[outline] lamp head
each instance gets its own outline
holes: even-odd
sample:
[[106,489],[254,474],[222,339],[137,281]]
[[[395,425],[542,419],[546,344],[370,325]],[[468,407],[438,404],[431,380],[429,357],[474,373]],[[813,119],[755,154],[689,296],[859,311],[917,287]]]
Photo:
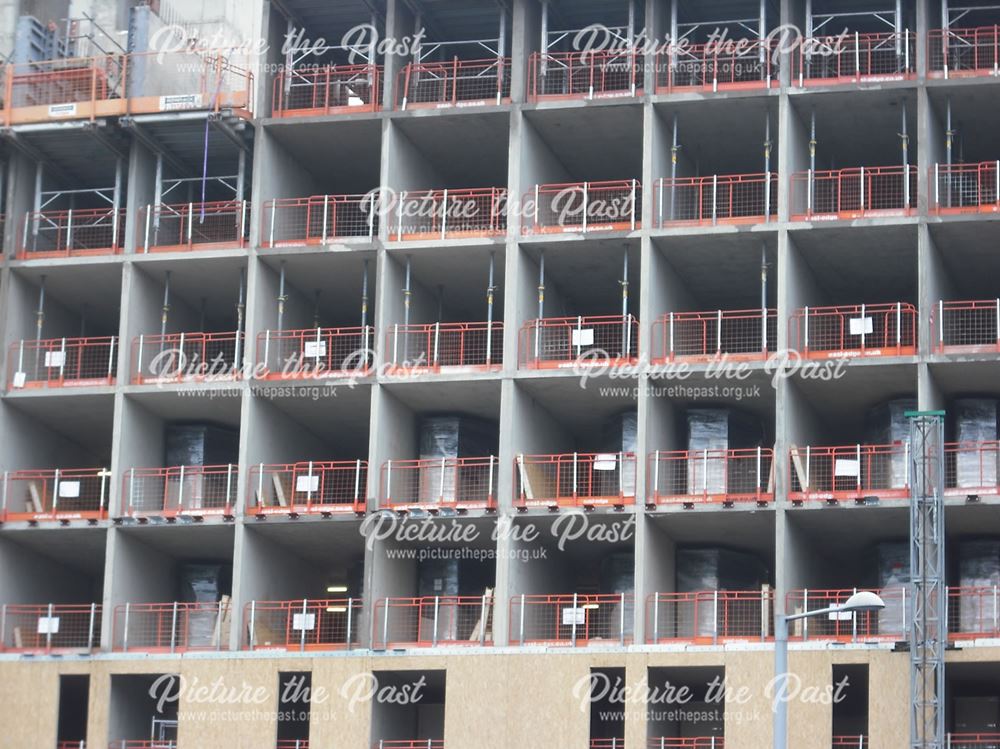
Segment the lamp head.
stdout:
[[840,606],[838,610],[845,613],[863,613],[877,611],[884,609],[886,605],[882,598],[873,592],[867,591],[859,591],[851,596],[845,603]]

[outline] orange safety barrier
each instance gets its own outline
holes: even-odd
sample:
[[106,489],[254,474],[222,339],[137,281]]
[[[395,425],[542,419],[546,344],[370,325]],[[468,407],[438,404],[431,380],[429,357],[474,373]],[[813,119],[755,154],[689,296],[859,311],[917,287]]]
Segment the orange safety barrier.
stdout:
[[767,174],[717,175],[698,177],[662,178],[656,184],[657,213],[660,227],[684,225],[751,224],[764,222],[777,215],[778,195],[778,176],[776,172]]
[[917,198],[917,167],[912,165],[907,168],[900,166],[848,168],[849,169],[796,173],[791,176],[792,204],[792,220],[850,220],[868,217],[891,217],[911,215],[915,209]]
[[[886,605],[883,610],[867,612],[833,612],[824,617],[805,618],[791,623],[789,639],[802,641],[817,640],[852,642],[900,641],[907,637],[913,606],[911,595],[906,586],[895,586],[876,591]],[[786,597],[786,613],[800,613],[825,609],[843,605],[858,589],[820,590],[804,589],[789,592]]]
[[256,515],[283,514],[323,514],[337,512],[365,513],[367,503],[367,479],[368,463],[364,460],[347,460],[343,461],[311,461],[288,464],[260,464],[251,466],[248,481],[247,512]]
[[710,736],[708,737],[678,738],[656,737],[648,738],[647,749],[725,749],[725,744],[724,737],[720,736]]
[[460,60],[454,57],[453,61],[410,63],[399,72],[397,80],[397,104],[402,111],[412,108],[430,107],[435,108],[499,105],[510,102],[511,72],[511,59],[503,57],[474,60]]
[[124,114],[126,110],[122,89],[127,69],[127,55],[109,55],[85,58],[67,58],[8,64],[5,69],[4,126],[63,119],[87,119]]
[[407,373],[465,370],[485,371],[502,369],[503,337],[503,322],[475,322],[471,323],[438,323],[403,325],[395,324],[386,334],[386,357],[390,366],[390,373],[400,370]]
[[766,505],[774,500],[773,449],[759,447],[745,449],[683,451],[657,451],[649,455],[648,478],[650,485],[649,502],[653,504],[686,504],[754,502]]
[[178,745],[176,741],[167,739],[161,739],[159,740],[119,740],[113,741],[108,744],[108,749],[177,749]]
[[664,363],[682,359],[689,361],[712,361],[721,358],[742,361],[765,360],[777,347],[777,310],[759,310],[719,310],[708,312],[673,312],[665,314],[654,323],[652,335],[652,363]]
[[994,638],[1000,636],[1000,587],[994,586],[973,586],[949,587],[947,603],[948,628],[950,639]]
[[125,209],[96,208],[86,209],[50,210],[26,213],[22,229],[21,240],[18,245],[17,258],[24,259],[118,254],[122,251],[125,220]]
[[77,519],[99,520],[107,517],[108,499],[111,474],[106,468],[86,468],[81,469],[27,470],[14,471],[3,474],[3,518],[7,521],[61,521]]
[[634,231],[641,227],[641,206],[642,184],[635,179],[629,180],[537,185],[533,192],[524,195],[524,220],[521,231],[525,234],[574,233],[617,231]]
[[280,71],[274,81],[272,96],[272,117],[313,116],[367,112],[375,112],[381,110],[383,67],[377,65],[360,64],[317,66]]
[[885,445],[858,445],[830,447],[790,447],[790,485],[789,498],[792,502],[815,501],[837,502],[842,501],[863,501],[870,497],[881,499],[908,499],[910,495],[909,476],[909,442]]
[[800,86],[841,84],[867,82],[871,83],[908,80],[916,77],[916,33],[907,31],[899,35],[894,32],[856,33],[843,36],[829,36],[804,39],[798,46],[798,53],[793,55],[794,64],[792,78]]
[[677,49],[667,50],[658,55],[656,70],[656,93],[669,93],[693,90],[714,92],[722,90],[770,88],[778,85],[779,66],[775,58],[777,43],[752,39],[727,40],[720,42],[678,45]]
[[241,116],[249,117],[253,111],[254,75],[249,69],[238,66],[220,55],[203,54],[192,50],[176,51],[154,51],[129,54],[127,58],[127,113],[132,114],[155,113],[171,111],[205,110],[215,112],[230,110]]
[[124,472],[123,479],[122,514],[134,517],[153,515],[171,517],[182,515],[195,516],[217,515],[231,517],[235,509],[239,466],[232,464],[215,466],[184,466],[164,468],[131,468]]
[[220,111],[228,108],[248,116],[252,111],[253,74],[220,56],[203,55],[189,50],[178,52],[148,52],[69,59],[59,59],[7,65],[5,70],[3,124],[7,126],[64,119],[87,119],[92,121],[101,117],[186,110]]
[[989,161],[975,164],[934,164],[930,177],[933,193],[930,209],[934,215],[949,215],[967,213],[1000,213],[1000,161]]
[[614,737],[610,738],[597,738],[591,739],[589,745],[590,749],[625,749],[625,741],[623,737]]
[[374,350],[375,332],[372,326],[349,328],[317,328],[287,331],[266,331],[257,336],[257,360],[254,374],[257,379],[274,380],[314,380],[329,377],[355,377],[368,375],[374,367]]
[[554,99],[634,97],[643,94],[644,76],[644,58],[631,49],[624,51],[582,51],[547,53],[534,52],[530,59],[530,83],[529,100],[535,102],[545,99]]
[[1000,466],[1000,442],[994,441],[960,442],[944,443],[945,471],[945,494],[952,496],[987,495],[1000,495],[1000,478],[998,478],[998,466]]
[[362,610],[362,600],[353,598],[321,600],[304,599],[288,601],[253,601],[245,606],[243,630],[246,634],[245,650],[273,650],[296,651],[348,649],[359,643],[359,623]]
[[147,206],[139,209],[137,245],[143,252],[204,250],[245,247],[248,240],[248,228],[249,204],[243,200]]
[[132,342],[132,383],[137,385],[232,380],[240,378],[242,353],[245,335],[241,332],[227,332],[215,333],[192,332],[164,335],[141,335]]
[[276,749],[309,749],[309,741],[305,739],[279,739],[276,743]]
[[519,347],[520,356],[519,367],[533,369],[570,368],[598,364],[623,364],[636,362],[638,357],[639,321],[630,314],[626,316],[611,315],[603,316],[548,318],[528,321],[521,329]]
[[714,644],[729,641],[765,641],[773,638],[774,595],[772,588],[766,587],[758,591],[706,591],[682,593],[658,593],[648,597],[646,604],[647,643],[652,644],[679,642]]
[[412,460],[390,460],[383,465],[381,475],[382,505],[394,510],[425,509],[435,510],[444,507],[467,509],[495,509],[497,505],[496,492],[499,462],[495,456],[482,457],[442,458]]
[[102,608],[99,603],[87,604],[70,604],[28,605],[8,604],[0,606],[0,651],[40,654],[77,650],[90,651],[100,648],[100,640]]
[[372,194],[360,195],[322,195],[303,198],[278,199],[265,202],[263,210],[261,240],[261,246],[269,248],[291,246],[323,244],[350,239],[372,239],[377,235],[380,216],[376,197]]
[[8,389],[55,387],[80,387],[113,385],[116,379],[118,348],[116,336],[96,338],[64,338],[20,341],[10,346],[8,360]]
[[57,742],[56,749],[86,749],[86,740],[65,740]]
[[431,596],[419,598],[390,598],[377,600],[373,616],[373,647],[386,649],[395,648],[470,645],[492,645],[492,596]]
[[614,644],[625,645],[631,643],[634,617],[634,600],[630,594],[607,594],[521,595],[512,597],[510,604],[511,641],[520,645],[531,644],[581,646],[592,644]]
[[1000,298],[991,300],[939,302],[931,317],[933,349],[935,353],[1000,353]]
[[950,28],[945,30],[937,29],[928,31],[928,74],[932,77],[962,77],[1000,75],[1000,25],[973,28]]
[[218,603],[129,603],[115,607],[113,623],[113,650],[117,652],[174,652],[229,650],[230,607],[228,597]]
[[402,191],[395,202],[389,239],[393,241],[407,241],[441,239],[479,238],[503,236],[507,229],[507,189],[494,187],[450,190]]
[[379,740],[372,745],[372,749],[444,749],[445,745],[444,740],[428,739],[415,739],[411,740]]
[[515,460],[515,506],[520,508],[541,507],[584,507],[602,505],[624,506],[634,504],[636,491],[636,459],[634,453],[570,453],[553,455],[518,455]]
[[948,749],[1000,749],[1000,733],[949,733],[947,736],[947,744]]
[[836,749],[868,749],[868,737],[864,735],[851,735],[849,736],[832,736],[832,746]]
[[830,307],[808,307],[796,311],[790,322],[790,340],[804,358],[827,358],[901,356],[915,355],[917,351],[917,309],[909,303],[867,304]]

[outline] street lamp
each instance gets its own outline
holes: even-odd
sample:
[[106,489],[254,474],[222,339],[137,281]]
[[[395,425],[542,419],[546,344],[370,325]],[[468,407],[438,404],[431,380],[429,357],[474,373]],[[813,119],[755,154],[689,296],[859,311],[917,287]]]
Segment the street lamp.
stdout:
[[[783,678],[788,670],[788,627],[790,622],[812,617],[834,614],[853,614],[877,611],[885,608],[885,602],[877,594],[867,591],[860,591],[853,594],[845,603],[826,608],[789,615],[778,615],[775,636],[775,680]],[[777,696],[774,708],[773,749],[787,749],[787,703],[783,694]]]

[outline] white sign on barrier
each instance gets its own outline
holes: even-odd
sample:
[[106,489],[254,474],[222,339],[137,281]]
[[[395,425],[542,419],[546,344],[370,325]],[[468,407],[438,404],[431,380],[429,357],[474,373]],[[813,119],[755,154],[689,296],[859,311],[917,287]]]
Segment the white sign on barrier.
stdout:
[[14,375],[12,386],[15,388],[23,388],[26,383],[26,372],[22,371],[18,371]]
[[865,317],[849,319],[849,329],[850,335],[858,336],[863,335],[868,335],[873,333],[873,318],[868,316]]
[[584,608],[564,608],[562,611],[562,625],[566,626],[579,625],[584,625],[586,620],[586,613]]
[[37,634],[44,635],[54,635],[59,633],[60,619],[59,617],[39,617],[37,624]]
[[858,460],[852,459],[836,459],[835,464],[835,476],[842,477],[858,477],[860,473],[860,464]]
[[617,465],[617,454],[599,454],[595,456],[593,467],[594,470],[607,471],[612,471],[616,469]]
[[306,341],[304,347],[304,354],[306,358],[321,358],[326,356],[326,341]]
[[315,629],[315,613],[294,613],[293,618],[292,629],[299,631],[310,631]]
[[201,94],[179,94],[175,95],[161,96],[159,102],[159,107],[160,111],[167,111],[191,109],[196,109],[202,107],[202,98]]
[[66,358],[65,351],[50,351],[45,353],[45,366],[48,368],[64,367]]
[[58,495],[61,498],[76,499],[80,497],[81,487],[81,481],[60,481]]
[[71,117],[77,115],[77,107],[76,103],[63,103],[48,106],[48,113],[49,117]]
[[574,329],[572,333],[572,346],[591,346],[594,342],[594,329]]
[[319,485],[319,475],[301,475],[296,477],[296,492],[303,493],[314,492],[318,491]]

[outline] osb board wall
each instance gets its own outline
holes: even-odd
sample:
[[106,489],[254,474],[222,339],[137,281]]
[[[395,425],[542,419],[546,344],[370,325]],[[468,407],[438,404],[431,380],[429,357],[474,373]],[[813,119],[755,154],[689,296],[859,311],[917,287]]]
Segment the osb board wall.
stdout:
[[[104,748],[108,741],[108,704],[112,674],[180,673],[190,683],[206,685],[221,677],[227,687],[264,687],[265,699],[257,704],[222,705],[200,704],[182,698],[180,709],[197,718],[181,724],[180,748],[274,749],[278,675],[282,671],[311,671],[313,688],[327,691],[313,706],[311,741],[314,746],[362,748],[369,745],[371,706],[350,706],[350,694],[341,688],[350,680],[377,670],[447,670],[445,742],[448,749],[516,749],[586,747],[590,720],[573,688],[596,667],[625,667],[628,687],[641,686],[649,667],[724,666],[729,687],[750,686],[750,695],[740,706],[727,705],[726,749],[760,749],[771,743],[771,704],[762,687],[773,677],[773,651],[767,650],[611,653],[607,652],[508,653],[431,656],[353,656],[218,658],[154,658],[127,660],[0,662],[0,749],[51,749],[55,745],[59,675],[77,673],[91,673],[88,746]],[[909,659],[907,653],[867,649],[792,650],[791,664],[803,687],[829,689],[834,664],[869,663],[869,749],[896,749],[908,730]],[[789,745],[801,749],[829,749],[832,714],[830,705],[795,702],[789,708]],[[626,705],[626,736],[629,747],[645,747],[647,733],[642,703]],[[980,648],[948,656],[952,660],[1000,661],[1000,648]]]

